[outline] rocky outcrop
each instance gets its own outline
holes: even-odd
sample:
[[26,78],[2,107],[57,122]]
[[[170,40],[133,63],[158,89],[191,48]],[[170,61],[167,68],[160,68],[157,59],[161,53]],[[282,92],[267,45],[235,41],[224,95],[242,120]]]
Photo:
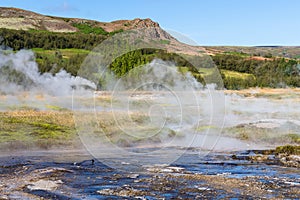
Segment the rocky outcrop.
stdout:
[[64,20],[43,15],[29,11],[24,10],[15,8],[8,8],[0,7],[0,28],[14,29],[19,30],[28,30],[32,29],[37,30],[46,30],[54,32],[76,32],[77,30],[76,28],[69,24],[65,21]]
[[165,49],[170,52],[174,53],[192,55],[197,55],[202,54],[206,51],[204,48],[197,46],[192,46],[182,43],[178,41],[168,33],[162,29],[158,23],[153,21],[150,18],[144,19],[137,18],[132,20],[120,20],[109,22],[101,22],[93,20],[74,18],[65,18],[61,17],[47,16],[33,12],[16,8],[12,8],[0,7],[0,28],[3,28],[19,30],[44,30],[54,32],[82,32],[77,28],[82,24],[89,28],[94,29],[101,28],[108,33],[115,32],[120,32],[130,30],[142,30],[137,33],[142,35],[141,39],[151,43],[155,43],[156,47]]
[[28,30],[32,29],[39,30],[46,30],[54,32],[78,32],[78,29],[72,25],[75,23],[80,24],[87,24],[93,27],[102,27],[105,31],[110,32],[121,30],[126,30],[146,28],[157,28],[158,37],[162,36],[165,38],[170,38],[170,35],[164,32],[160,28],[158,23],[153,21],[150,18],[144,19],[137,18],[133,20],[119,20],[111,22],[100,22],[93,20],[82,19],[76,18],[63,18],[59,17],[47,16],[33,12],[16,8],[12,8],[0,7],[0,28],[4,28],[22,30]]

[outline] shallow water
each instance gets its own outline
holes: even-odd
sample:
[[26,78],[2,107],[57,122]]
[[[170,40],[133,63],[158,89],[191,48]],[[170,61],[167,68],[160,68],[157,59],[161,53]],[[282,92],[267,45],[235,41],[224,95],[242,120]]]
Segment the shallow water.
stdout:
[[232,160],[232,154],[246,157],[254,152],[247,151],[222,153],[210,153],[204,157],[200,156],[197,150],[190,148],[180,159],[169,165],[152,165],[142,166],[138,172],[125,170],[130,168],[130,163],[124,158],[123,171],[111,168],[105,165],[99,160],[92,161],[93,157],[83,151],[61,152],[57,151],[41,152],[15,152],[8,156],[3,155],[0,159],[0,198],[17,199],[37,199],[41,198],[52,199],[103,199],[108,198],[117,199],[121,197],[130,198],[136,197],[148,199],[167,198],[184,198],[188,199],[205,198],[221,199],[226,198],[266,198],[270,197],[279,198],[296,198],[300,187],[300,171],[296,168],[288,168],[272,163],[254,163],[246,159]]
[[[173,198],[180,199],[232,199],[236,198],[251,199],[271,198],[282,199],[299,199],[300,193],[300,168],[285,167],[275,162],[253,162],[247,158],[254,153],[253,149],[273,148],[277,144],[262,142],[260,137],[250,140],[240,140],[218,132],[222,130],[219,126],[223,126],[222,120],[216,120],[217,124],[209,124],[207,119],[206,104],[203,104],[201,119],[198,133],[189,137],[181,137],[175,138],[171,145],[163,149],[159,146],[153,146],[152,142],[137,144],[138,148],[128,149],[120,147],[126,153],[104,151],[98,160],[94,158],[87,152],[81,149],[77,151],[64,150],[8,152],[0,152],[0,199],[115,199],[125,198],[156,199],[163,198],[168,199]],[[271,100],[264,98],[249,98],[238,96],[225,96],[226,111],[224,128],[237,127],[247,129],[252,128],[263,129],[272,134],[277,134],[285,131],[299,133],[298,129],[299,105],[298,97],[294,102],[280,100]],[[173,122],[168,124],[169,128],[176,131],[181,128]],[[194,121],[188,121],[191,113],[187,112],[185,120],[187,125],[193,125]],[[102,111],[110,111],[105,106],[100,106],[95,110]],[[214,152],[204,152],[198,147],[206,147]],[[151,152],[152,157],[143,157],[145,152]],[[102,146],[98,145],[94,152],[100,152],[98,148],[104,150]],[[208,129],[212,129],[211,134],[205,134]],[[85,144],[91,151],[93,146]],[[188,133],[188,129],[183,129],[184,134]],[[194,110],[188,106],[186,111]],[[233,155],[242,159],[233,159]],[[169,138],[167,138],[163,144],[167,143]],[[169,103],[165,108],[170,108]],[[139,158],[133,157],[140,154]],[[79,120],[83,120],[80,115]],[[239,126],[245,124],[249,126]],[[88,133],[87,138],[91,138]]]

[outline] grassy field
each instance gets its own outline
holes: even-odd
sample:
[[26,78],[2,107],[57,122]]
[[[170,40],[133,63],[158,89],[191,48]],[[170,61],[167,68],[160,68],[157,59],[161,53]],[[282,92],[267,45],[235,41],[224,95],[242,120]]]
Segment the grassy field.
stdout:
[[298,133],[288,130],[284,131],[275,129],[259,128],[248,125],[244,125],[246,126],[240,126],[228,128],[224,130],[224,135],[237,138],[242,140],[255,142],[260,143],[279,144],[277,145],[284,144],[295,144],[300,145],[300,136]]
[[41,111],[23,108],[22,110],[0,112],[0,147],[6,148],[5,147],[17,149],[15,148],[43,148],[47,149],[56,146],[66,146],[70,145],[75,141],[76,137],[76,133],[73,118],[73,114],[68,111]]
[[205,47],[207,51],[215,53],[228,53],[226,54],[245,56],[246,54],[251,55],[257,55],[262,56],[271,55],[275,57],[280,56],[278,57],[293,58],[299,59],[300,52],[300,48],[297,46],[289,46],[291,47],[285,46],[264,47],[258,47],[252,46],[254,47],[236,46],[208,46],[210,47]]
[[[129,114],[126,112],[119,112],[115,115],[111,112],[102,111],[96,113],[96,122],[94,113],[74,113],[56,106],[48,105],[46,111],[39,110],[24,106],[19,107],[15,109],[9,108],[11,110],[0,112],[0,149],[47,149],[63,147],[64,148],[75,147],[81,141],[76,131],[85,130],[90,130],[88,134],[92,134],[91,137],[102,138],[119,146],[128,147],[151,142],[156,143],[179,135],[174,131],[167,128],[161,129],[160,134],[152,135],[159,130],[157,127],[150,125],[149,118],[141,113],[135,112]],[[108,102],[101,102],[102,106],[106,106]],[[73,116],[78,114],[75,121]],[[87,137],[87,135],[80,135],[83,137]]]
[[224,70],[222,68],[221,72],[225,74],[225,77],[230,77],[235,78],[242,79],[246,80],[245,79],[251,78],[255,79],[255,76],[252,74],[237,72],[236,71]]
[[234,90],[228,90],[224,91],[226,95],[227,94],[232,94],[234,93],[242,96],[249,97],[265,98],[272,99],[288,99],[295,98],[299,97],[300,93],[300,88],[248,88],[250,89],[238,90],[240,91]]
[[[158,130],[156,126],[151,125],[151,121],[145,112],[129,112],[120,110],[116,114],[109,111],[100,111],[96,113],[90,113],[83,114],[75,112],[53,105],[45,105],[46,110],[42,110],[37,107],[30,107],[25,105],[13,106],[0,105],[5,111],[0,112],[0,150],[11,149],[48,149],[61,147],[68,148],[80,144],[78,133],[82,128],[89,132],[84,137],[91,135],[97,139],[102,138],[121,147],[130,147],[142,145],[146,143],[151,144],[158,144],[162,142],[171,140],[175,137],[179,138],[184,136],[184,132],[177,132],[170,128],[166,127],[162,128],[159,134],[154,134]],[[248,124],[225,128],[222,134],[225,136],[231,137],[246,141],[250,141],[259,143],[278,144],[300,144],[300,137],[297,128],[285,130],[279,128],[275,129],[266,128],[262,128],[250,123]],[[99,96],[94,103],[98,106],[105,108],[111,106],[111,96],[103,94]],[[208,125],[198,126],[196,131],[200,132],[204,132],[209,129],[216,129],[216,127]],[[286,90],[264,89],[272,94],[284,93]],[[251,93],[251,89],[238,92],[241,95]],[[118,101],[114,101],[114,105],[119,106],[123,106]],[[91,106],[92,100],[88,100],[85,105]],[[235,91],[225,91],[230,94]],[[143,109],[143,103],[139,106]],[[257,91],[254,95],[261,91]],[[136,103],[142,103],[141,101]]]
[[33,52],[38,53],[44,55],[55,55],[55,51],[56,53],[57,51],[61,52],[62,56],[62,57],[67,59],[71,57],[72,56],[79,54],[80,55],[86,55],[90,53],[91,51],[83,49],[73,49],[75,48],[70,49],[66,49],[50,50],[45,50],[41,48],[32,48]]

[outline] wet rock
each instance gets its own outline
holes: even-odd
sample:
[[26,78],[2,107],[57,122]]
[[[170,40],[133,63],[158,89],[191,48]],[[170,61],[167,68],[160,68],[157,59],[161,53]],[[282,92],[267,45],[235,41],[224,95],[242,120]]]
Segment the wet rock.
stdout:
[[293,167],[300,168],[300,156],[298,155],[291,155],[281,154],[277,156],[279,157],[281,164],[283,164],[285,166],[289,167]]
[[[279,165],[283,165],[279,159],[281,157],[283,162],[299,161],[299,156],[290,154],[276,154],[272,151],[270,155],[252,149],[251,151],[233,152],[237,159],[243,159],[243,161],[237,160],[233,161],[231,157],[232,153],[218,155],[205,158],[204,162],[213,163],[214,173],[206,173],[201,167],[210,167],[198,162],[190,166],[179,163],[173,166],[165,165],[153,165],[143,166],[144,171],[130,173],[122,172],[116,170],[99,167],[97,164],[93,167],[79,168],[72,166],[72,161],[68,164],[64,163],[61,165],[55,163],[50,167],[45,167],[44,163],[38,166],[26,165],[26,167],[18,166],[6,173],[6,167],[0,177],[0,198],[7,199],[74,199],[95,198],[120,199],[212,199],[228,199],[232,198],[241,199],[299,199],[300,192],[299,188],[300,186],[298,172],[298,168],[289,168],[281,166],[277,166],[279,175],[267,172],[273,169],[273,165],[265,165],[269,160],[273,160]],[[239,177],[239,173],[249,169],[254,171]],[[250,164],[249,156],[262,161]],[[232,170],[228,171],[223,169],[236,169],[232,164],[237,164],[238,171]],[[197,157],[188,157],[190,160],[199,158],[197,153]],[[254,174],[257,170],[262,170],[262,173]],[[90,159],[87,163],[91,165]],[[267,173],[264,174],[265,169]]]
[[252,162],[265,163],[271,164],[282,165],[288,167],[293,167],[300,168],[300,155],[298,155],[298,147],[291,146],[287,145],[288,146],[284,146],[276,148],[276,150],[258,150],[249,152],[246,154],[235,154],[231,155],[231,159],[236,160],[248,160]]
[[102,195],[111,196],[128,197],[133,197],[138,198],[140,199],[144,197],[142,196],[149,195],[149,193],[145,191],[135,189],[128,186],[123,187],[125,188],[109,189],[103,189],[96,192]]
[[147,171],[155,173],[182,173],[185,169],[181,167],[170,166],[164,165],[156,165],[152,166],[148,166],[146,169]]
[[170,166],[172,167],[168,167],[166,168],[172,170],[172,172],[183,172],[185,169],[181,167],[174,167]]
[[259,154],[257,155],[249,156],[249,160],[259,162],[268,161],[269,159],[269,155],[265,155]]
[[73,165],[78,167],[82,166],[86,166],[93,165],[95,164],[95,160],[93,159],[89,160],[85,160],[81,162],[77,163],[78,162],[74,162]]
[[18,199],[26,200],[39,199],[34,195],[30,195],[32,194],[25,193],[21,191],[15,191],[13,192],[8,195],[8,199],[13,200],[20,200]]
[[0,200],[9,200],[9,197],[5,195],[0,195]]
[[196,188],[201,191],[205,191],[212,190],[210,188],[206,187],[199,187],[197,186]]
[[48,168],[40,169],[32,171],[35,173],[44,174],[55,173],[59,172],[63,172],[74,173],[72,172],[74,171],[63,168],[61,168],[51,167],[50,169],[50,167]]
[[53,181],[49,180],[38,180],[38,181],[30,183],[27,187],[29,190],[43,190],[52,191],[57,189],[63,182],[60,180]]
[[139,177],[139,174],[131,174],[127,175],[128,178],[135,179]]
[[115,191],[112,189],[103,189],[96,192],[102,195],[106,195],[110,196],[115,194]]
[[295,182],[287,181],[283,183],[288,184],[294,186],[300,186],[300,183],[299,182]]
[[114,180],[118,180],[124,177],[120,174],[113,174],[113,176],[112,177],[108,177],[109,179]]
[[298,155],[290,155],[289,158],[290,159],[294,161],[299,163],[300,161],[300,156]]

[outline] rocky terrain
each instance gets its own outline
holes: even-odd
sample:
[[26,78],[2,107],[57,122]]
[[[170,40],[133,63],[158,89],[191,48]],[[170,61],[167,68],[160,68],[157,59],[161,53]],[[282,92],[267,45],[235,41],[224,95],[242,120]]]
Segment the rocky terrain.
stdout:
[[0,28],[4,28],[22,30],[28,30],[32,29],[37,30],[45,30],[53,32],[76,32],[80,30],[72,25],[75,23],[84,24],[88,24],[97,27],[102,27],[105,31],[110,32],[116,31],[121,29],[124,30],[128,30],[140,28],[155,27],[159,27],[159,23],[154,22],[150,19],[141,19],[137,18],[133,20],[121,20],[110,22],[100,22],[92,20],[83,19],[75,18],[67,18],[48,16],[29,11],[16,8],[12,8],[0,7]]
[[82,29],[87,29],[100,31],[99,35],[109,36],[115,33],[131,30],[142,30],[143,38],[147,38],[151,42],[159,42],[157,46],[162,47],[170,52],[179,53],[190,55],[197,55],[202,54],[206,51],[203,47],[197,46],[192,46],[182,43],[177,40],[164,30],[160,26],[157,22],[155,22],[148,18],[144,19],[137,18],[132,20],[120,20],[109,22],[101,22],[93,20],[74,18],[67,18],[51,16],[48,16],[29,11],[16,8],[12,8],[0,7],[0,28],[8,29],[29,31],[33,30],[38,31],[42,31],[58,33],[87,33],[82,31]]
[[[225,153],[212,153],[201,159],[194,150],[190,150],[177,161],[171,165],[164,164],[158,165],[144,165],[139,172],[130,172],[130,170],[120,171],[106,166],[97,160],[92,159],[86,152],[78,151],[54,152],[19,152],[17,156],[0,156],[0,199],[100,199],[104,198],[117,199],[121,198],[138,199],[258,199],[297,199],[300,195],[299,168],[286,165],[271,158],[274,151],[281,152],[284,149],[268,150],[263,152],[253,151]],[[259,160],[263,153],[270,160]],[[131,164],[123,161],[124,169]]]
[[38,14],[33,12],[15,8],[2,8],[4,7],[0,8],[0,28],[14,29],[19,30],[32,30],[30,29],[39,30],[44,30],[56,32],[74,32],[78,31],[77,29],[62,19],[50,17]]

